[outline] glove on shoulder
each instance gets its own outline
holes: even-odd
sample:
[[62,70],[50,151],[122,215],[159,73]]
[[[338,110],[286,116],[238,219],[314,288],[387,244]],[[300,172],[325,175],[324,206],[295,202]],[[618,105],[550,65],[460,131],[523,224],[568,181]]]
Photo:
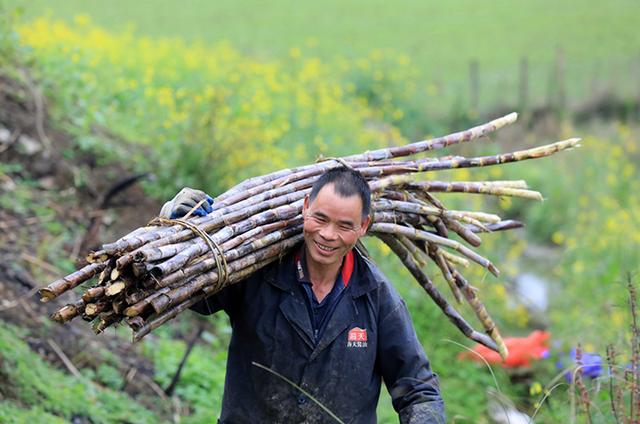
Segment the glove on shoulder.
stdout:
[[192,216],[204,216],[211,212],[212,210],[213,199],[204,192],[200,190],[185,187],[171,200],[163,205],[159,215],[161,218],[174,219],[183,217],[196,206],[199,202],[203,201],[199,207],[193,211]]

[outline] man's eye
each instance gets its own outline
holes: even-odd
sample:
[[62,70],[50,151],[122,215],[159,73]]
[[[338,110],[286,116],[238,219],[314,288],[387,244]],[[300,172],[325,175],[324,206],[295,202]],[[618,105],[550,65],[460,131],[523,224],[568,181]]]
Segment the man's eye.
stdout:
[[354,227],[349,225],[344,225],[344,224],[339,226],[340,229],[346,231],[354,230]]
[[327,219],[323,217],[317,216],[313,216],[313,218],[319,222],[324,223],[328,222],[327,221]]

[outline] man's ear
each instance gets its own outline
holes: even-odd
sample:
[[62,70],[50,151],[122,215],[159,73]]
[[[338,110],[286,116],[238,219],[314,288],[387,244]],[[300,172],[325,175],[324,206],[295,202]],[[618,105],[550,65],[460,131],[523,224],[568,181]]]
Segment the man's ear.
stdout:
[[358,237],[361,237],[365,235],[368,229],[371,222],[371,216],[367,215],[362,221],[361,227],[359,228],[358,233]]
[[306,213],[308,210],[310,201],[309,200],[309,194],[306,194],[304,198],[302,212],[303,218],[303,220],[306,215]]

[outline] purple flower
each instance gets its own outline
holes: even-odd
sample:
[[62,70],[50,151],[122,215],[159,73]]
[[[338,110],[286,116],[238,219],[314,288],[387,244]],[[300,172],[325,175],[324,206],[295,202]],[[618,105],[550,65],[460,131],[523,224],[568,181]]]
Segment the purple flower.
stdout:
[[[603,370],[602,367],[603,361],[601,356],[596,353],[582,352],[582,359],[581,359],[583,375],[592,378],[596,378],[602,375]],[[570,383],[572,380],[574,371],[577,366],[576,357],[576,349],[572,348],[569,354],[565,356],[563,361],[556,362],[556,366],[560,369],[570,368],[571,369],[564,374],[565,379]],[[569,366],[565,366],[566,362],[569,362]]]

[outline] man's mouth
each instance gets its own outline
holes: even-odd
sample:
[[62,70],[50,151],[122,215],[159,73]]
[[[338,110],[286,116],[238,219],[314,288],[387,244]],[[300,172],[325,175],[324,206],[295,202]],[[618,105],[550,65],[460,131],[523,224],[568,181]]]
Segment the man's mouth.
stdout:
[[330,253],[331,253],[337,249],[329,246],[324,245],[315,241],[316,246],[323,252]]

